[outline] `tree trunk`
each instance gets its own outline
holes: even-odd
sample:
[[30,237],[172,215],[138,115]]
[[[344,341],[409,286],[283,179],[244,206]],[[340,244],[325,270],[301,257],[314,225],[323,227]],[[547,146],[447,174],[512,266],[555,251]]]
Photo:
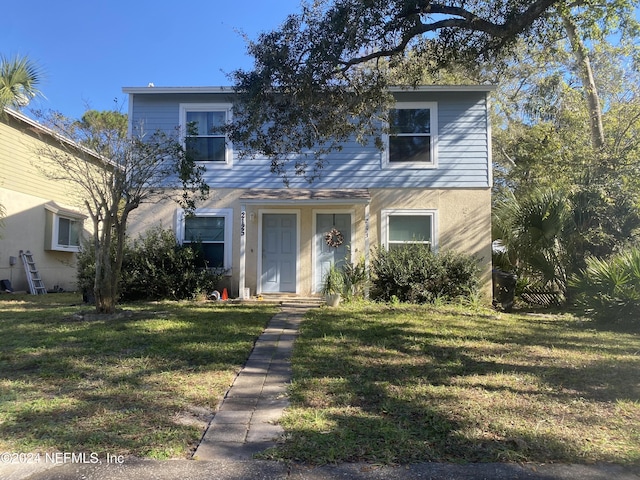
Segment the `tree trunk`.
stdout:
[[120,211],[119,217],[114,223],[114,232],[116,244],[115,258],[112,259],[111,284],[111,289],[114,299],[114,306],[115,308],[116,298],[118,294],[122,268],[126,238],[126,227],[128,216],[130,209],[130,205],[127,204],[121,212]]
[[596,152],[600,152],[605,146],[605,139],[600,101],[588,55],[588,52],[577,32],[577,28],[569,12],[565,10],[560,13],[575,57],[578,73],[582,82],[589,111],[591,135],[591,142],[593,147]]
[[111,253],[112,229],[112,221],[106,218],[102,223],[102,230],[94,236],[95,242],[95,252],[96,272],[94,286],[94,292],[96,304],[96,312],[99,313],[111,314],[115,312],[116,302],[116,295],[113,286],[112,277],[113,277]]

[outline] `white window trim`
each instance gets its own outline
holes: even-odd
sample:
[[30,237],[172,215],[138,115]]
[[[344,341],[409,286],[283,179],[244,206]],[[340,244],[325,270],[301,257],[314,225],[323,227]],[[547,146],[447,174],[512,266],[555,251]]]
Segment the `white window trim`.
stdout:
[[383,209],[380,214],[381,220],[381,243],[385,249],[389,249],[389,216],[431,216],[431,247],[434,252],[438,250],[438,211],[435,209]]
[[[84,227],[84,221],[87,217],[86,215],[58,207],[52,204],[46,204],[45,209],[51,214],[51,221],[50,232],[50,238],[48,237],[49,233],[47,231],[47,238],[45,239],[47,250],[77,253],[81,251]],[[62,245],[58,244],[59,228],[59,220],[62,218],[77,222],[79,225],[79,246],[69,245]]]
[[[187,112],[198,111],[224,111],[226,114],[226,121],[229,122],[232,120],[232,109],[233,105],[229,103],[182,103],[179,105],[180,113],[180,118],[181,134],[182,138],[186,140],[187,134],[186,126],[187,128],[186,116]],[[233,147],[228,137],[225,136],[225,162],[205,161],[197,163],[204,165],[208,168],[232,168],[233,164]]]
[[391,162],[389,158],[389,139],[391,135],[388,134],[384,135],[383,139],[385,146],[382,156],[382,167],[393,169],[433,169],[438,168],[438,118],[437,102],[397,102],[393,109],[430,109],[430,134],[431,140],[430,149],[430,154],[431,162],[427,163],[421,162]]
[[[224,252],[223,267],[227,276],[231,275],[232,270],[233,246],[232,240],[233,238],[233,209],[228,208],[222,209],[212,209],[203,208],[194,210],[194,216],[199,217],[223,217],[225,220],[224,245]],[[180,245],[183,245],[185,241],[185,224],[186,212],[182,209],[178,209],[176,217],[176,237]]]

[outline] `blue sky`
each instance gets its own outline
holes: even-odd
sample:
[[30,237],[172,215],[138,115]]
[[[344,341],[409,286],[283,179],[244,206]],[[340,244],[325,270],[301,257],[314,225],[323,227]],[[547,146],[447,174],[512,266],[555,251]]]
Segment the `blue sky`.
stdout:
[[277,28],[289,14],[300,12],[300,0],[209,0],[161,1],[139,0],[58,0],[34,0],[25,3],[16,1],[5,2],[2,8],[4,18],[0,27],[0,53],[6,56],[25,55],[42,67],[43,77],[40,89],[46,97],[31,103],[34,108],[57,110],[70,117],[80,117],[88,105],[97,110],[114,109],[114,98],[125,103],[126,97],[121,90],[123,86],[145,86],[152,81],[157,86],[219,86],[232,84],[226,75],[237,68],[251,68],[251,60],[246,54],[246,44],[241,33],[254,40],[259,33]]

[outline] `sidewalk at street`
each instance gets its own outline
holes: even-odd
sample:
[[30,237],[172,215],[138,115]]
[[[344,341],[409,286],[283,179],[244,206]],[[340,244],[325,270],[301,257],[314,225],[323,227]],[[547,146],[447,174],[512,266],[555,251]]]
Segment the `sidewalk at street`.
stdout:
[[438,463],[425,463],[406,466],[378,466],[358,463],[316,467],[259,460],[221,460],[211,461],[171,460],[163,461],[128,459],[123,464],[83,465],[66,464],[46,469],[29,469],[25,466],[0,467],[0,479],[5,480],[124,480],[132,479],[149,480],[323,480],[347,479],[360,480],[592,480],[640,480],[640,471],[614,465],[512,464],[502,463],[461,465]]

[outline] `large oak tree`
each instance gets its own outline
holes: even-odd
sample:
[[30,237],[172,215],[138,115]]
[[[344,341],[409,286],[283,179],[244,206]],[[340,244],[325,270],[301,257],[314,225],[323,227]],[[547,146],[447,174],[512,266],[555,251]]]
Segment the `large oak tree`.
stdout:
[[[432,60],[429,65],[434,70],[446,65],[491,61],[508,51],[518,38],[537,38],[558,27],[548,19],[563,0],[509,0],[505,1],[457,0],[438,2],[427,0],[320,0],[303,5],[301,13],[290,15],[278,30],[263,34],[247,48],[255,60],[254,69],[234,71],[233,78],[241,99],[228,134],[241,151],[263,154],[270,158],[272,171],[286,177],[292,174],[301,174],[313,179],[323,166],[323,154],[339,147],[346,139],[354,137],[362,141],[371,136],[379,140],[381,122],[379,116],[391,102],[389,69],[409,53],[420,49],[427,52]],[[291,166],[290,161],[294,152],[296,160]]]

